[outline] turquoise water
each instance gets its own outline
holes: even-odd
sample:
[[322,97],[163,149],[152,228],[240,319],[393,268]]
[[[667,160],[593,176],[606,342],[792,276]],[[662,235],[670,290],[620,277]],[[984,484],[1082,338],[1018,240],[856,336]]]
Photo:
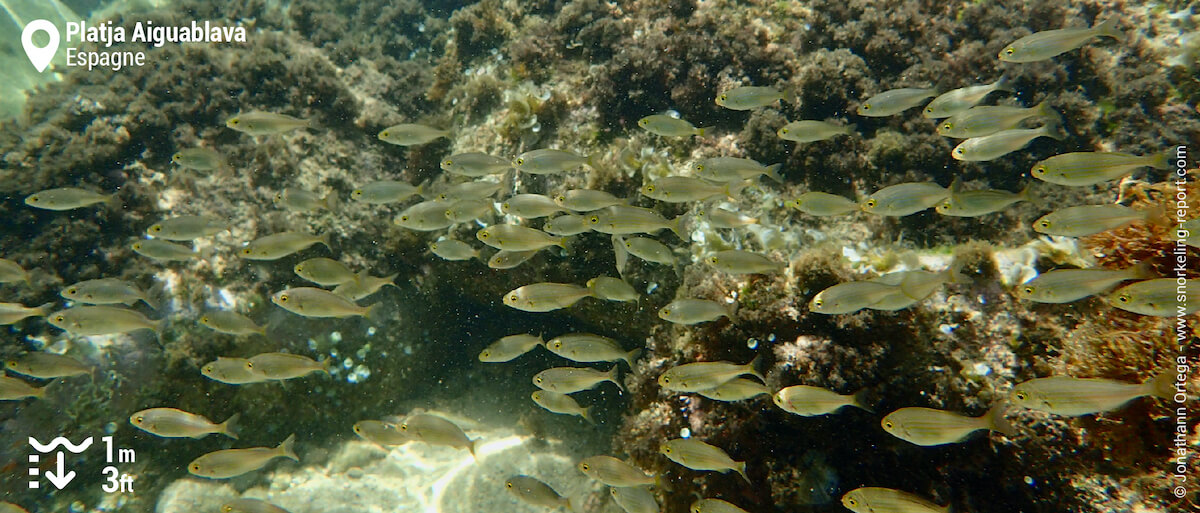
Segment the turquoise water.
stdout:
[[[0,150],[0,259],[0,354],[8,370],[0,389],[0,499],[27,511],[275,511],[254,498],[291,511],[737,512],[794,511],[1185,511],[1196,504],[1195,313],[1200,306],[1194,152],[1200,144],[1194,5],[1163,4],[851,2],[293,2],[54,4],[6,1],[0,41]],[[61,36],[38,72],[21,34],[33,19],[46,19]],[[46,448],[58,436],[74,445]]]

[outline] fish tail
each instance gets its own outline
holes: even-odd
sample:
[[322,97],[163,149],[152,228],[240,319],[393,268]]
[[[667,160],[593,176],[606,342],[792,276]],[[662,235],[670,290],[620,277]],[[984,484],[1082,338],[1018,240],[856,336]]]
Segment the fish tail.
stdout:
[[590,154],[586,156],[585,164],[590,167],[598,170],[599,159],[601,158],[601,154]]
[[1007,74],[1003,74],[993,85],[993,91],[1003,91],[1011,93],[1015,93],[1015,88],[1013,87],[1012,80]]
[[326,358],[319,363],[318,371],[326,374],[327,375],[331,375],[331,368],[335,358]]
[[618,275],[624,278],[624,268],[628,258],[628,253],[625,248],[624,239],[617,235],[612,236],[613,245],[616,269],[618,273]]
[[1063,127],[1061,118],[1048,119],[1046,123],[1042,128],[1042,135],[1061,141],[1065,139],[1068,135]]
[[237,422],[240,417],[240,413],[235,413],[222,423],[217,426],[218,432],[236,440],[238,439],[237,426]]
[[1010,438],[1015,438],[1019,434],[1015,427],[1006,419],[1005,415],[1008,408],[1008,404],[1002,401],[991,408],[985,415],[986,428],[998,432]]
[[574,513],[582,513],[581,505],[577,504],[575,500],[568,497],[562,497],[561,499],[563,507]]
[[476,453],[476,444],[478,441],[478,439],[472,440],[468,439],[466,447],[475,462],[478,462],[478,457]]
[[382,302],[377,302],[363,309],[362,316],[366,318],[373,323],[380,324],[383,320]]
[[697,136],[701,136],[705,135],[706,129],[707,128],[695,128],[693,135]]
[[1127,269],[1128,280],[1138,280],[1160,278],[1159,274],[1154,269],[1149,261],[1142,261]]
[[638,348],[628,352],[622,359],[626,362],[632,372],[634,368],[634,361],[640,356],[642,352],[642,348]]
[[329,211],[335,211],[339,205],[339,199],[336,191],[331,191],[323,197],[321,202],[324,208]]
[[561,237],[557,237],[556,240],[553,245],[557,246],[563,249],[567,249],[566,243],[568,238],[568,237],[563,236]]
[[667,222],[669,223],[665,226],[682,240],[688,240],[683,233],[683,223],[687,214],[682,214]]
[[580,414],[581,417],[590,424],[594,426],[597,425],[592,415],[592,407],[588,406],[581,409]]
[[1033,191],[1033,183],[1030,182],[1017,194],[1022,200],[1034,205],[1039,205],[1042,199]]
[[755,184],[756,180],[754,179],[748,179],[740,182],[727,184],[722,191],[725,195],[731,198],[735,198],[745,189]]
[[303,127],[312,130],[321,130],[325,128],[323,124],[318,121],[314,118],[304,119]]
[[737,323],[738,319],[737,315],[739,304],[735,302],[731,304],[726,307],[726,315],[732,323]]
[[746,462],[742,461],[743,462],[735,462],[737,466],[733,468],[747,483],[752,485],[753,483],[748,476],[746,472]]
[[1094,33],[1098,36],[1110,37],[1120,41],[1125,39],[1125,33],[1116,27],[1116,18],[1110,18],[1093,27]]
[[860,390],[851,395],[851,401],[849,405],[863,410],[869,413],[875,414],[875,410],[867,406],[868,402],[865,395],[867,389],[860,389]]
[[1165,207],[1160,204],[1158,205],[1154,205],[1142,211],[1141,212],[1144,217],[1145,222],[1154,225],[1167,227],[1171,226],[1171,220]]
[[624,384],[620,380],[618,371],[620,366],[614,365],[610,370],[607,375],[607,379],[615,384],[624,394],[628,394],[628,391]]
[[1147,395],[1163,399],[1171,400],[1179,392],[1176,388],[1176,378],[1178,374],[1172,369],[1164,369],[1146,381],[1142,384],[1144,391],[1143,395]]
[[1033,117],[1039,117],[1048,120],[1053,120],[1055,123],[1062,124],[1061,116],[1053,109],[1047,101],[1044,100],[1033,108],[1032,107]]
[[331,234],[327,232],[319,236],[318,242],[325,246],[328,250],[332,251],[330,235]]
[[45,317],[51,313],[52,313],[56,305],[54,302],[49,302],[40,306],[35,309],[35,315],[39,317]]
[[399,273],[392,273],[394,274],[384,277],[384,279],[386,282],[384,286],[390,285],[396,288],[400,288],[395,283],[396,278],[398,277]]
[[758,354],[751,362],[745,365],[745,372],[757,378],[761,381],[765,383],[766,379],[759,369],[762,363],[762,355]]
[[268,326],[265,325],[261,326],[256,326],[254,330],[254,333],[258,334],[264,337],[268,336],[267,335],[267,327]]
[[1159,170],[1165,170],[1169,168],[1169,160],[1176,156],[1178,146],[1171,146],[1166,150],[1150,157],[1146,165]]
[[765,174],[770,178],[780,184],[784,183],[784,179],[779,172],[782,166],[781,162],[767,167]]
[[276,447],[279,456],[283,456],[298,462],[300,461],[294,450],[295,434],[292,434],[284,440],[280,445]]

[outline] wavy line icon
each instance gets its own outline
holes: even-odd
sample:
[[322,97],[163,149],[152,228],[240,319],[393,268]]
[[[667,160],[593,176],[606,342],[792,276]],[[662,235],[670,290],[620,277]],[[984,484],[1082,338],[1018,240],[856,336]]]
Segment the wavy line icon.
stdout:
[[82,452],[91,446],[93,442],[93,438],[89,437],[77,446],[73,444],[67,439],[61,436],[53,439],[48,445],[43,445],[33,437],[29,437],[29,444],[40,453],[47,453],[55,449],[61,445],[71,452],[77,454]]

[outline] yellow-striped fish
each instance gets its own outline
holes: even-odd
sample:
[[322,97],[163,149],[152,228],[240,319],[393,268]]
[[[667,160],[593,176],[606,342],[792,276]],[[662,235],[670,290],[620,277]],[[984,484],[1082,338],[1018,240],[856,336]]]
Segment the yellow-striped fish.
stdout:
[[914,407],[904,408],[891,412],[881,420],[881,425],[886,432],[898,438],[920,446],[933,446],[960,442],[973,432],[986,429],[999,432],[1009,437],[1017,437],[1017,432],[1004,417],[1006,409],[1004,403],[996,406],[980,417],[967,417],[957,413],[934,409]]

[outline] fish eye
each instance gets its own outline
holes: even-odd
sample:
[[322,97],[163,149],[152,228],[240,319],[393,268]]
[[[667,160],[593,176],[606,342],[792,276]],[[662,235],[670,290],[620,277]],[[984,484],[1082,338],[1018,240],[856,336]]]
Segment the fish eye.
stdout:
[[513,487],[513,486],[512,482],[506,482],[505,486],[507,487],[505,488],[512,489]]
[[959,147],[954,149],[954,153],[957,155],[962,156],[965,152],[963,148]]
[[252,370],[253,370],[254,366],[252,362],[247,362],[246,364],[246,368]]
[[162,227],[160,225],[156,225],[151,228],[151,231],[156,232],[154,233],[160,232],[162,231]]
[[17,361],[13,360],[9,360],[6,365],[11,368],[15,367],[17,365]]
[[666,316],[671,314],[671,310],[669,308],[665,308],[660,311],[660,313],[661,315]]
[[404,215],[400,218],[402,222],[406,222],[409,220],[409,216],[408,215]]
[[646,119],[641,119],[643,120],[639,120],[638,124],[642,126],[646,126],[648,124],[648,120]]
[[60,323],[65,321],[65,316],[61,315],[59,315],[55,317],[55,321]]
[[517,301],[519,299],[518,295],[514,294],[509,296],[509,300],[513,302]]
[[277,193],[276,197],[275,195],[275,200],[276,202],[284,200],[283,199],[283,193]]
[[1038,223],[1038,224],[1041,228],[1046,229],[1050,227],[1051,223],[1048,221],[1043,220]]
[[453,163],[453,161],[449,159],[446,160],[442,162],[444,163],[441,163],[445,166],[451,166]]
[[653,192],[655,189],[656,188],[652,185],[647,185],[646,187],[646,191],[649,192]]
[[846,501],[847,505],[854,506],[858,505],[856,500],[852,498],[847,498]]
[[248,255],[252,253],[252,250],[249,248],[244,248],[242,251],[243,254]]
[[711,264],[715,264],[718,263],[719,259],[718,257],[714,256],[708,258],[708,262]]
[[222,509],[222,513],[231,513],[233,510],[233,506],[231,505],[225,505]]
[[363,192],[361,189],[357,189],[353,191],[352,192],[352,197],[357,197],[362,196]]
[[485,230],[486,231],[481,231],[477,234],[481,239],[485,239],[489,237],[490,233]]
[[142,416],[136,416],[134,420],[135,423],[140,424],[144,422],[144,417]]
[[67,294],[71,295],[75,295],[77,292],[78,291],[74,288],[72,288],[67,290]]
[[892,421],[884,421],[883,423],[883,427],[887,429],[890,429],[894,427],[894,425]]
[[931,113],[933,112],[933,109],[931,107],[927,107],[924,112]]
[[32,196],[31,198],[30,196],[30,201],[34,202],[38,202],[40,199],[40,198],[36,196]]
[[556,201],[560,203],[565,202],[566,198],[565,199],[565,195],[560,195],[556,197],[555,200]]
[[718,99],[722,101],[726,101],[727,99],[727,95],[725,94],[723,94],[719,96]]
[[672,451],[673,450],[669,447],[663,447],[662,451],[665,453],[671,453]]
[[870,199],[865,202],[865,204],[868,208],[872,208],[876,206],[878,202],[874,199]]
[[592,216],[589,220],[589,221],[591,224],[595,224],[599,223],[599,219],[598,216]]
[[1015,52],[1014,48],[1010,47],[1006,49],[1005,52],[1008,55],[1013,55]]
[[384,131],[379,134],[379,137],[382,137],[380,138],[388,137],[389,134],[388,131]]
[[519,165],[523,165],[524,163],[524,159],[522,158],[518,158],[515,162]]
[[696,166],[696,170],[699,171],[704,171],[705,167],[705,165],[701,164],[697,164]]
[[671,380],[669,377],[665,376],[661,379],[663,379],[663,382],[668,384],[672,381]]
[[1122,303],[1128,303],[1130,300],[1130,296],[1126,294],[1122,294],[1117,297],[1117,300]]
[[1040,176],[1046,172],[1046,168],[1043,166],[1038,166],[1033,170],[1033,174],[1036,176]]
[[501,205],[502,212],[503,211],[507,213],[507,212],[510,208],[509,203],[507,202],[503,203]]
[[1018,400],[1025,401],[1028,397],[1026,393],[1022,391],[1023,392],[1018,392],[1013,396]]
[[589,465],[585,463],[581,463],[580,465],[580,469],[584,471],[586,471],[590,470],[590,466]]
[[279,296],[279,300],[282,302],[286,302],[289,300],[289,296],[287,294],[283,294]]
[[490,352],[486,350],[481,353],[482,358],[483,357],[485,357],[485,358],[490,356]]
[[871,108],[871,106],[868,102],[867,104],[863,104],[862,107],[863,110],[870,110]]
[[362,430],[360,426],[356,424],[356,425],[353,426],[353,429],[355,433],[361,433]]
[[553,347],[556,349],[560,348],[562,345],[562,343],[560,342],[555,342],[554,344],[553,342]]
[[199,464],[193,464],[189,467],[191,471],[195,472],[199,472],[201,468]]
[[240,123],[240,119],[235,118],[231,120],[230,119],[230,123],[234,125],[236,125]]
[[173,154],[172,160],[177,161],[181,160],[182,156],[182,155],[178,153],[174,155]]
[[789,129],[785,128],[782,128],[779,133],[786,134],[789,132]]
[[1034,288],[1032,287],[1024,287],[1023,292],[1027,295],[1032,295],[1034,292]]
[[822,299],[816,299],[813,301],[813,305],[817,307],[822,307],[824,303]]
[[949,130],[951,129],[953,125],[951,123],[947,123],[942,126],[943,130]]
[[209,317],[205,316],[200,318],[199,322],[204,323],[208,323],[209,321]]

